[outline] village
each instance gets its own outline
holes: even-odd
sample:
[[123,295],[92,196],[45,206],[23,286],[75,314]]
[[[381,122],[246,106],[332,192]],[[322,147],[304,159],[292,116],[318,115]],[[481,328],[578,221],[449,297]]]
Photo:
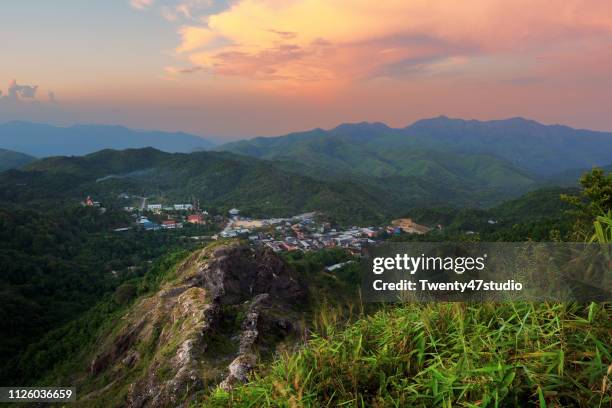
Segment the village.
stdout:
[[[373,245],[389,236],[403,234],[427,234],[432,228],[418,224],[409,218],[394,219],[389,226],[371,226],[365,227],[353,226],[349,228],[334,228],[330,222],[326,221],[316,212],[305,213],[286,218],[266,218],[258,219],[242,216],[239,209],[233,208],[228,211],[226,216],[218,215],[211,215],[208,211],[200,209],[199,204],[181,203],[166,205],[156,203],[146,204],[144,198],[140,207],[126,206],[122,208],[131,214],[134,220],[133,225],[115,229],[115,233],[136,229],[147,231],[170,230],[182,229],[186,225],[203,225],[223,227],[218,233],[203,237],[193,237],[212,240],[234,238],[246,239],[251,245],[268,247],[277,252],[300,250],[309,251],[335,247],[343,248],[355,254],[359,254],[365,245]],[[100,207],[100,203],[88,196],[83,205]]]
[[198,207],[191,204],[173,204],[169,206],[163,206],[160,204],[150,204],[145,207],[147,213],[151,213],[157,220],[152,219],[148,216],[144,215],[145,210],[137,214],[135,209],[131,207],[125,207],[124,210],[134,213],[137,219],[137,225],[147,231],[163,229],[178,229],[183,228],[184,224],[206,225],[209,215],[207,211],[201,211]]
[[360,254],[364,245],[372,245],[389,235],[405,233],[416,234],[424,234],[429,232],[430,228],[415,223],[409,218],[395,220],[387,227],[363,227],[353,226],[347,229],[334,229],[329,222],[321,221],[316,212],[306,213],[287,218],[254,219],[241,217],[238,209],[232,209],[229,213],[230,217],[225,227],[217,236],[222,238],[243,237],[247,238],[252,245],[269,247],[276,252],[292,251],[297,250],[308,251],[334,247],[343,248],[355,254]]

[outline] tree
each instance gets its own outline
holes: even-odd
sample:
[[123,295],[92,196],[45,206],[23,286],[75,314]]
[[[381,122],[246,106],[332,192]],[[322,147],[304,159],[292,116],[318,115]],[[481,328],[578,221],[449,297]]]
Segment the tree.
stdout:
[[569,195],[563,194],[561,198],[575,207],[572,213],[576,218],[576,223],[574,226],[574,236],[582,240],[593,235],[593,221],[598,217],[605,215],[612,210],[612,173],[607,174],[600,168],[594,168],[589,172],[585,173],[580,180],[582,188],[578,195]]

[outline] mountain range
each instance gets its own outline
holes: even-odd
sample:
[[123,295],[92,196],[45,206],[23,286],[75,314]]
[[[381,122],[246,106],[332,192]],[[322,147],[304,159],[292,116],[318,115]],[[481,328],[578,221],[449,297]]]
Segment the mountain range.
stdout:
[[221,145],[217,149],[273,161],[280,167],[321,180],[352,180],[384,190],[389,199],[402,202],[407,207],[446,205],[456,206],[487,207],[547,184],[569,185],[576,182],[575,173],[591,167],[612,164],[612,133],[577,130],[562,126],[548,126],[520,118],[491,122],[468,121],[440,117],[420,121],[406,128],[395,129],[379,123],[344,124],[330,130],[317,129],[271,138],[258,138]]
[[[0,200],[6,203],[34,202],[43,199],[73,199],[93,194],[100,199],[114,198],[121,193],[184,201],[196,197],[208,206],[238,207],[250,214],[261,216],[285,216],[305,211],[322,211],[338,221],[350,223],[375,222],[409,213],[412,209],[425,207],[486,208],[544,186],[557,185],[574,185],[580,173],[594,165],[612,165],[612,134],[574,129],[562,126],[547,126],[521,118],[490,122],[468,121],[440,117],[421,121],[402,129],[394,129],[380,123],[345,124],[330,130],[317,129],[278,137],[260,138],[225,144],[210,152],[170,153],[153,148],[139,148],[120,151],[108,149],[78,157],[49,157],[0,175]],[[8,129],[39,129],[33,133],[48,140],[39,146],[33,142],[27,151],[41,154],[55,148],[55,153],[74,154],[93,147],[95,143],[161,145],[172,151],[211,147],[202,139],[192,135],[133,131],[125,128],[104,126],[77,126],[66,128],[14,122],[0,126],[0,141],[27,144],[28,137],[2,138]]]
[[120,149],[150,147],[169,152],[189,152],[201,150],[207,150],[213,147],[214,143],[198,136],[182,132],[172,132],[133,130],[122,126],[92,125],[76,125],[68,127],[62,127],[26,122],[14,121],[0,124],[0,148],[13,150],[37,157],[43,157],[61,155],[82,155],[91,153],[104,149]]
[[[381,176],[401,174],[410,169],[406,163],[398,163],[397,154],[411,164],[415,160],[407,155],[428,153],[433,151],[476,158],[480,155],[490,156],[490,160],[497,159],[496,166],[510,165],[534,175],[547,176],[571,170],[612,164],[612,133],[576,129],[559,125],[544,125],[534,121],[521,118],[503,120],[485,121],[453,119],[443,116],[435,118],[422,120],[404,128],[391,128],[381,123],[370,123],[344,124],[330,130],[317,129],[271,138],[258,138],[221,145],[219,149],[266,159],[288,160],[320,165],[321,159],[333,161],[326,165],[326,170],[333,168],[337,171],[351,170]],[[379,157],[372,160],[363,156],[371,153]],[[433,159],[431,166],[437,167],[441,164]],[[447,157],[442,157],[443,162],[447,162]]]

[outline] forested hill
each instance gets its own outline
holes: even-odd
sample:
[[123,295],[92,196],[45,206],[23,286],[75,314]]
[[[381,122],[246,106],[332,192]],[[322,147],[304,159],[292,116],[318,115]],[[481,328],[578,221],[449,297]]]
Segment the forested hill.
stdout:
[[[328,131],[320,129],[270,138],[259,138],[222,145],[219,149],[269,159],[291,158],[307,164],[317,159],[316,154],[335,159],[332,163],[340,161],[349,163],[354,162],[353,156],[367,159],[364,165],[372,165],[372,171],[389,171],[401,164],[401,157],[409,158],[413,151],[429,153],[433,151],[469,155],[485,155],[504,160],[516,168],[538,175],[551,175],[565,171],[612,164],[612,133],[580,130],[558,125],[544,125],[534,121],[521,118],[487,121],[452,119],[442,116],[435,118],[422,120],[404,128],[391,128],[381,123],[370,123],[344,124]],[[423,172],[436,161],[428,158],[407,169],[414,174]],[[386,160],[369,159],[390,152],[398,153]],[[329,139],[336,141],[334,145],[327,145]]]
[[268,162],[221,152],[199,152],[188,154],[163,152],[150,148],[119,151],[107,150],[80,157],[54,157],[40,160],[20,170],[12,170],[0,174],[0,203],[7,205],[45,205],[50,202],[73,202],[89,195],[101,201],[114,201],[121,193],[160,198],[170,201],[188,202],[195,196],[205,207],[214,206],[228,209],[237,206],[246,214],[266,216],[287,216],[307,211],[320,211],[339,221],[354,222],[379,222],[394,212],[392,205],[386,201],[384,195],[372,187],[368,188],[351,183],[325,182],[279,169]]
[[4,171],[8,169],[17,168],[32,162],[32,161],[36,160],[34,157],[21,153],[13,151],[0,148],[0,171]]

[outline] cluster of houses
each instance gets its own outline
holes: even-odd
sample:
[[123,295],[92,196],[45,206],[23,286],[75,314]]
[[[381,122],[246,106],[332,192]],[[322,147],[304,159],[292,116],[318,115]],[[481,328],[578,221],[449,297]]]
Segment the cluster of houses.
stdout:
[[192,224],[206,224],[205,214],[201,213],[195,214],[190,214],[185,217],[177,217],[170,219],[163,220],[159,223],[152,221],[146,216],[138,216],[137,220],[137,224],[145,230],[173,229],[178,229],[183,227],[185,223]]
[[[238,209],[231,209],[228,224],[217,236],[222,238],[245,237],[254,245],[268,246],[276,252],[299,250],[307,251],[333,247],[344,248],[354,253],[360,253],[363,246],[374,244],[382,235],[413,234],[427,234],[432,228],[419,224],[408,218],[394,220],[387,227],[360,227],[354,226],[344,230],[333,229],[328,222],[316,222],[315,217],[316,213],[307,213],[288,218],[254,219],[240,217]],[[442,229],[439,224],[437,228]]]
[[308,251],[336,247],[344,248],[355,254],[360,254],[363,246],[369,244],[374,244],[379,231],[372,227],[353,227],[349,229],[340,231],[333,229],[326,230],[317,226],[312,226],[308,224],[299,223],[297,224],[283,225],[276,228],[276,230],[282,232],[281,236],[263,236],[259,234],[249,236],[249,240],[257,244],[261,244],[269,247],[276,252],[298,250]]
[[[136,226],[148,231],[181,229],[186,224],[198,224],[203,225],[207,223],[208,211],[200,211],[198,207],[191,204],[180,203],[178,204],[164,205],[156,203],[146,205],[146,198],[141,197],[143,201],[140,208],[128,206],[124,207],[125,211],[132,212],[135,219]],[[157,221],[152,220],[151,218],[142,214],[146,212],[151,213]],[[122,194],[118,198],[128,199],[131,197],[126,194]],[[130,228],[121,228],[114,231],[124,231]]]
[[149,204],[146,206],[146,210],[157,214],[161,214],[162,212],[177,211],[192,211],[195,207],[191,204],[174,204],[166,206],[159,204]]
[[299,250],[307,251],[333,247],[342,247],[356,253],[360,252],[363,245],[369,243],[373,243],[375,238],[381,230],[373,227],[364,228],[356,226],[346,230],[333,230],[328,222],[315,222],[315,212],[307,213],[288,218],[253,219],[240,217],[238,209],[231,209],[229,220],[225,228],[219,233],[218,237],[225,238],[242,237],[247,238],[254,245],[268,246],[276,252]]
[[[374,244],[381,235],[391,235],[404,233],[413,234],[424,234],[430,231],[429,227],[418,224],[409,218],[393,220],[389,226],[383,227],[359,227],[355,226],[342,230],[333,229],[330,223],[317,221],[315,212],[306,213],[287,218],[254,219],[247,217],[241,217],[239,209],[233,208],[228,211],[227,224],[218,234],[212,236],[213,239],[239,237],[248,239],[254,246],[266,246],[277,252],[299,250],[308,251],[334,247],[344,248],[353,253],[360,253],[363,246]],[[153,204],[144,205],[140,207],[155,215],[151,217],[158,220],[154,221],[132,207],[125,207],[126,211],[132,211],[138,227],[148,231],[155,230],[172,230],[182,228],[186,224],[206,224],[209,214],[205,211],[201,211],[195,206],[191,204],[175,204],[171,205]],[[161,215],[165,219],[159,221]],[[222,220],[222,216],[216,216]]]

